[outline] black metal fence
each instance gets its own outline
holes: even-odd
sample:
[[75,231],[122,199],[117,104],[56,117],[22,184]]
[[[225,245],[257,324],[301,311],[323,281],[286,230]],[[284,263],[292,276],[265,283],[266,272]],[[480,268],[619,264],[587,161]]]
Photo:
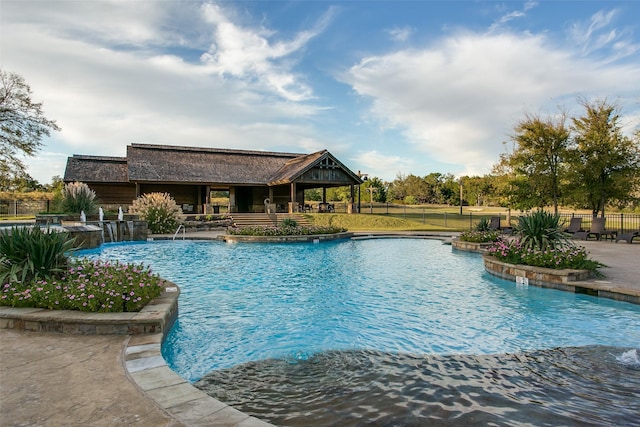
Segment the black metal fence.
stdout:
[[[399,205],[388,203],[361,203],[360,208],[360,214],[367,214],[386,215],[418,222],[425,225],[430,225],[441,228],[447,228],[459,230],[471,230],[482,218],[489,219],[494,216],[500,216],[503,227],[517,224],[518,213],[512,212],[509,219],[503,211],[491,213],[488,209],[474,212],[465,207],[466,212],[460,214],[459,212],[453,213],[450,208],[446,209],[435,207]],[[33,216],[37,214],[50,212],[51,200],[0,200],[0,218],[7,218],[27,216]],[[615,213],[606,215],[606,228],[623,232],[640,230],[640,214]],[[585,231],[590,229],[593,217],[589,214],[565,213],[559,215],[568,226],[571,218],[578,217],[582,218],[582,227]],[[347,202],[334,202],[333,206],[336,213],[347,213],[349,209]],[[118,206],[106,206],[105,211],[112,209],[117,213]]]
[[7,218],[29,216],[33,216],[40,213],[49,213],[51,201],[46,199],[44,200],[0,200],[0,218]]
[[[461,214],[459,212],[453,213],[450,208],[446,210],[442,208],[421,206],[398,205],[387,203],[368,203],[360,205],[360,213],[365,214],[387,215],[415,221],[425,225],[462,230],[472,230],[479,221],[500,215],[502,227],[512,226],[517,224],[519,213],[513,211],[509,216],[503,211],[491,213],[488,208],[477,212],[469,211],[469,207],[465,207],[465,212]],[[605,215],[605,220],[606,229],[617,230],[619,233],[640,230],[640,214],[616,213]],[[590,229],[593,217],[591,214],[564,213],[559,215],[567,227],[572,217],[582,217],[582,227],[585,231]],[[346,204],[335,203],[335,212],[347,212]]]

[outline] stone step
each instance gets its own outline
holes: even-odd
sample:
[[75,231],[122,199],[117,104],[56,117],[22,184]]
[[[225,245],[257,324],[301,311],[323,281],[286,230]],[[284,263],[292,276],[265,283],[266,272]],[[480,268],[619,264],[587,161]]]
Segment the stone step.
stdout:
[[310,226],[311,224],[307,218],[299,214],[290,214],[280,213],[276,214],[256,213],[235,213],[231,215],[234,225],[239,228],[253,226],[267,226],[272,227],[281,223],[286,218],[294,219],[300,226]]

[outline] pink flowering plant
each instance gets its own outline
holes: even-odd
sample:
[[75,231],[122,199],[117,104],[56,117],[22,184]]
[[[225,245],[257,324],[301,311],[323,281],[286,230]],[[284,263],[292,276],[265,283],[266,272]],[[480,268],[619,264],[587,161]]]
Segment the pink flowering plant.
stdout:
[[597,269],[605,265],[589,258],[585,248],[569,244],[545,249],[526,247],[519,239],[513,240],[499,239],[488,248],[488,253],[503,262],[511,264],[517,264],[556,269],[583,269],[597,272]]
[[497,240],[500,235],[500,231],[492,231],[488,230],[484,231],[473,230],[471,231],[466,231],[460,234],[459,239],[462,241],[478,243],[484,243],[493,242]]
[[19,307],[33,307],[66,310],[76,310],[90,312],[132,312],[139,311],[150,301],[162,293],[166,283],[148,267],[141,265],[123,264],[97,260],[80,259],[70,262],[67,270],[56,277],[41,278],[31,281],[7,281],[3,283],[0,295],[0,305]]

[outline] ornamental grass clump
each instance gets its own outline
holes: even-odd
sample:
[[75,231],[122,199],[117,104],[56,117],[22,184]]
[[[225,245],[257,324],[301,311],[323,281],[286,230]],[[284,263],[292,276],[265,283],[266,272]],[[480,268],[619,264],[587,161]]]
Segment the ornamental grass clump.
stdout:
[[176,229],[179,223],[178,218],[182,215],[182,211],[173,198],[167,193],[147,193],[134,200],[132,206],[129,211],[140,216],[143,220],[147,221],[149,230],[154,234],[173,233]]
[[61,277],[24,282],[11,282],[3,284],[0,294],[0,305],[66,310],[76,310],[88,312],[131,312],[140,311],[147,303],[161,294],[164,289],[165,283],[160,277],[152,273],[151,269],[142,265],[127,265],[116,262],[112,263],[96,260],[81,259],[70,263],[68,268]]
[[62,200],[61,204],[62,208],[65,213],[79,213],[83,211],[87,215],[96,213],[98,209],[96,197],[96,193],[86,184],[81,182],[73,182],[65,185],[62,194]]

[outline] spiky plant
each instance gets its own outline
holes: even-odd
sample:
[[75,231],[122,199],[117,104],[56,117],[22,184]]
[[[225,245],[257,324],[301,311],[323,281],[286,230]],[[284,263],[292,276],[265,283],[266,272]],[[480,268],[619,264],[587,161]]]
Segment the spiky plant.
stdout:
[[475,231],[484,232],[489,231],[490,229],[490,221],[486,218],[481,218],[481,219],[475,226]]
[[562,231],[562,227],[559,215],[546,212],[542,210],[538,210],[525,216],[520,216],[517,225],[514,229],[514,234],[518,237],[521,247],[526,250],[544,250],[560,248],[571,244],[568,239],[568,235]]
[[44,278],[56,277],[66,271],[68,260],[68,253],[75,249],[75,239],[71,239],[67,232],[44,231],[38,227],[14,227],[9,230],[0,231],[0,283],[19,282],[23,283]]
[[149,229],[153,234],[171,233],[175,231],[178,225],[178,217],[182,215],[182,211],[173,198],[167,193],[147,193],[134,200],[130,212],[139,215],[143,220],[147,221]]

